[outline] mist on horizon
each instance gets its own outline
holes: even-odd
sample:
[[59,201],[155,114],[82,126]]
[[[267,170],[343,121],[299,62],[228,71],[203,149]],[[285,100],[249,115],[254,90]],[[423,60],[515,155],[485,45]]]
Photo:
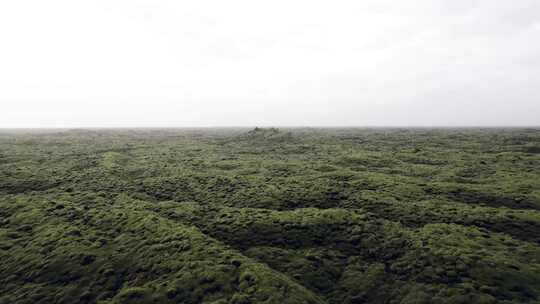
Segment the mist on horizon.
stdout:
[[331,3],[324,1],[275,1],[264,3],[249,1],[111,1],[24,0],[0,2],[0,128],[155,127],[268,126],[539,126],[540,120],[540,2],[531,0],[515,2],[503,1],[421,1],[397,3],[393,1],[342,1]]

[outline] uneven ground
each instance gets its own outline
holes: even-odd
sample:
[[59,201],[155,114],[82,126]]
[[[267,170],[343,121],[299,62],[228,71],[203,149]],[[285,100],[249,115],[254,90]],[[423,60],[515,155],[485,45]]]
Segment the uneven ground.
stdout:
[[185,129],[181,130],[130,130],[0,131],[0,303],[351,303],[540,303],[540,129],[264,129]]

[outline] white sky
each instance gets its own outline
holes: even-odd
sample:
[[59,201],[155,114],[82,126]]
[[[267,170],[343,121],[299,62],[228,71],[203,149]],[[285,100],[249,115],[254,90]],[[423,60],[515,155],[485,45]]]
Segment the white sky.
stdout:
[[540,125],[540,0],[359,1],[274,0],[270,1],[205,0],[191,1],[105,0],[13,0],[0,2],[0,127],[236,126],[275,125],[297,126],[516,125]]

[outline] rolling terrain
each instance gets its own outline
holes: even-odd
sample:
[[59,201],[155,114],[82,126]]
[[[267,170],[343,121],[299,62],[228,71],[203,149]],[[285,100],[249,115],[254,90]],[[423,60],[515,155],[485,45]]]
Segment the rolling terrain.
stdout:
[[226,128],[222,129],[0,130],[0,303],[212,303],[217,304],[286,303],[540,303],[540,129],[412,129]]

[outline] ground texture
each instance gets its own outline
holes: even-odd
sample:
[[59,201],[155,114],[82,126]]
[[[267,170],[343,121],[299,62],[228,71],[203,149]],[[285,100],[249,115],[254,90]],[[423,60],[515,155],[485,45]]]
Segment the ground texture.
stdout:
[[540,129],[262,129],[241,129],[0,131],[0,303],[315,303],[540,303]]

